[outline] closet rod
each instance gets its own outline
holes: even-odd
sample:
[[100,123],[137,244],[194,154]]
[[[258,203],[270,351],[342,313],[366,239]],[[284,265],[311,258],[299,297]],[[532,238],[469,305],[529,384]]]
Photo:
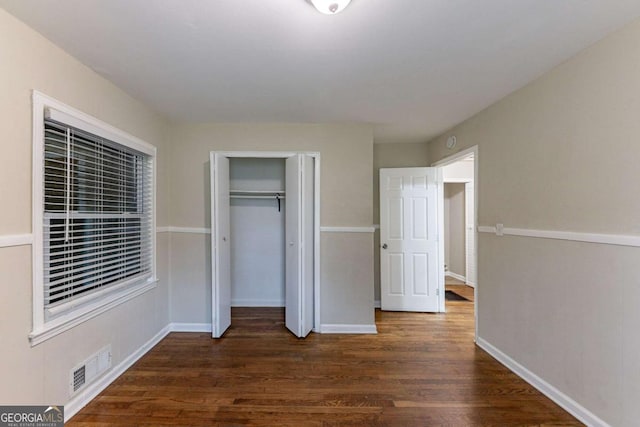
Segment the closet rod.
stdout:
[[287,197],[285,196],[275,195],[271,196],[261,195],[235,195],[231,194],[229,198],[246,199],[284,199]]
[[235,190],[231,189],[229,193],[248,194],[285,194],[285,190]]

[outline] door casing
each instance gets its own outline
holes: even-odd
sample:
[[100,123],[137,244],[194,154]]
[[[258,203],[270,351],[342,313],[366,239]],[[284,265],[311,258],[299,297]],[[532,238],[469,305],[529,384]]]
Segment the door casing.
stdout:
[[[478,290],[481,285],[479,276],[478,253],[478,234],[477,230],[478,218],[478,205],[479,199],[478,195],[479,187],[479,178],[478,174],[479,168],[479,153],[478,146],[476,145],[444,158],[432,164],[433,167],[442,167],[456,162],[472,154],[474,157],[474,219],[475,229],[472,231],[475,233],[474,240],[475,247],[474,252],[476,259],[475,265],[476,267],[476,283],[474,287],[474,297],[475,337],[474,341],[477,341],[478,335],[478,315],[480,308],[478,300]],[[441,259],[444,260],[444,245],[442,240],[440,246],[442,256]],[[444,203],[444,194],[440,194],[438,199],[443,202],[439,204],[442,207]],[[439,221],[442,233],[444,232],[444,220]],[[444,283],[444,262],[442,262],[442,280]],[[443,207],[439,217],[444,219],[444,214]]]

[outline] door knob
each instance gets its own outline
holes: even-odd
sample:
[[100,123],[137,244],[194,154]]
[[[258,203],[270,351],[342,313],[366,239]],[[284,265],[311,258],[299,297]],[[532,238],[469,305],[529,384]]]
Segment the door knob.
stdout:
[[385,242],[382,246],[383,249],[387,249],[388,247],[388,246]]
[[292,240],[290,243],[289,241],[289,246],[294,246],[294,242]]

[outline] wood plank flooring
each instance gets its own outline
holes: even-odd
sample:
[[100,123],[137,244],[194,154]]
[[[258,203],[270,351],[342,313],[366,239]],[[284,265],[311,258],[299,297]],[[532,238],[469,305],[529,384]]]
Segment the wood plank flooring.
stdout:
[[[445,290],[450,290],[456,293],[461,296],[466,298],[473,303],[475,297],[474,294],[474,289],[471,287],[463,284],[461,285],[457,285],[445,284]],[[446,304],[448,304],[452,301],[446,301]],[[473,312],[472,310],[471,316],[473,316]],[[456,305],[452,307],[457,307]]]
[[233,309],[231,328],[222,340],[212,340],[207,333],[173,333],[168,336],[69,421],[68,426],[160,426],[164,425],[217,426],[253,425],[258,426],[572,426],[583,425],[473,344],[473,302],[447,302],[447,314],[424,314],[375,311],[379,335],[328,335],[312,334],[305,340],[296,339],[284,329],[282,308]]

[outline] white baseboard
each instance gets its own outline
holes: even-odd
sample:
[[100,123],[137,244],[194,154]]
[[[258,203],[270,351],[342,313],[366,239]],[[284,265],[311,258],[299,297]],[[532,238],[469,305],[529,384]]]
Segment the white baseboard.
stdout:
[[445,272],[445,276],[448,276],[466,283],[466,277],[450,271],[446,271],[448,272]]
[[374,308],[381,308],[381,301],[379,300],[374,300]]
[[252,299],[231,299],[231,307],[285,307],[285,300],[274,300]]
[[169,326],[171,332],[212,332],[212,327],[211,323],[171,323]]
[[565,394],[517,362],[497,348],[480,337],[478,337],[476,343],[480,347],[501,363],[564,409],[586,425],[593,427],[610,427],[609,425]]
[[83,390],[64,405],[65,423],[100,393],[159,342],[168,334],[171,332],[170,325],[167,325],[153,337],[125,359]]
[[320,333],[327,334],[331,333],[332,334],[377,334],[377,329],[375,324],[371,325],[361,325],[339,324],[322,324],[320,327]]

